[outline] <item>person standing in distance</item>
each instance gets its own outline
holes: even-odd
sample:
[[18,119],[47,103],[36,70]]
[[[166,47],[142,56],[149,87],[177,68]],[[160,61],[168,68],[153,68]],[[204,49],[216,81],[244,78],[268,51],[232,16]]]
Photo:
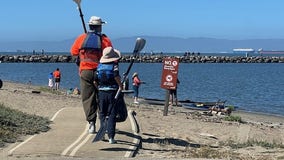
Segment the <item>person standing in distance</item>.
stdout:
[[[169,90],[170,92],[170,99],[169,97],[170,101],[170,106],[175,106],[173,105],[178,106],[177,91],[177,87],[176,85],[176,88],[175,89],[171,89]],[[176,84],[177,82],[177,85],[178,85],[180,82],[178,78]]]
[[135,104],[139,104],[138,99],[139,92],[139,88],[140,84],[145,83],[143,82],[142,82],[138,76],[138,73],[136,72],[132,75],[132,79],[133,83],[131,84],[133,84],[134,96],[134,102]]
[[78,56],[79,54],[80,60],[79,68],[80,80],[81,94],[83,106],[86,118],[90,125],[89,128],[89,133],[94,135],[95,131],[95,125],[97,117],[98,102],[97,101],[97,89],[94,82],[96,73],[97,67],[101,58],[103,49],[107,47],[112,47],[111,40],[104,34],[102,34],[102,25],[105,24],[100,17],[92,16],[89,21],[89,32],[79,35],[72,46],[70,51],[72,56]]
[[55,89],[58,90],[59,90],[60,83],[61,79],[61,73],[58,67],[53,73],[55,84]]
[[48,76],[48,85],[51,90],[53,89],[54,83],[54,77],[52,71]]

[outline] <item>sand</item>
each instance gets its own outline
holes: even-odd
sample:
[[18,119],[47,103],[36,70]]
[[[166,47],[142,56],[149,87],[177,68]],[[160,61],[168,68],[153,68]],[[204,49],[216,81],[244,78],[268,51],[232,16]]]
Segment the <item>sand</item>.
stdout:
[[[227,121],[223,120],[224,116],[213,115],[208,117],[207,111],[200,111],[187,109],[180,107],[176,107],[170,108],[167,116],[163,116],[163,106],[140,103],[140,105],[134,105],[132,99],[126,96],[125,99],[129,109],[134,110],[137,114],[137,118],[139,125],[139,133],[142,138],[142,146],[136,155],[135,159],[157,158],[168,159],[206,158],[233,159],[284,159],[284,145],[282,145],[284,141],[284,117],[279,117],[253,113],[248,113],[237,111],[232,112],[232,116],[241,116],[243,123]],[[0,102],[8,107],[20,110],[24,112],[50,118],[60,109],[66,107],[78,107],[82,106],[80,96],[76,95],[55,94],[47,92],[42,92],[39,94],[31,92],[39,90],[40,86],[34,86],[4,81],[3,86],[0,90]],[[2,148],[1,151],[4,152],[8,149]]]

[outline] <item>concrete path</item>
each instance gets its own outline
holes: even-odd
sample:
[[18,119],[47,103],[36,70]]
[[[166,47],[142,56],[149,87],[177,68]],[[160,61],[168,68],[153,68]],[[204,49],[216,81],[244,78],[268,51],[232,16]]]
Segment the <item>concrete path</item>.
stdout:
[[[53,116],[52,120],[51,129],[47,132],[32,136],[27,139],[13,148],[9,150],[8,154],[10,158],[15,157],[19,158],[30,157],[30,158],[35,157],[39,158],[40,157],[44,158],[53,157],[62,157],[97,158],[112,159],[116,158],[133,157],[138,148],[140,144],[140,137],[138,133],[138,127],[133,111],[129,111],[127,120],[125,122],[117,123],[117,127],[116,136],[117,144],[109,144],[108,140],[92,143],[92,141],[96,134],[88,134],[88,125],[86,121],[84,116],[83,109],[78,107],[79,108],[64,108],[59,111]],[[99,125],[99,119],[96,125],[98,131]]]

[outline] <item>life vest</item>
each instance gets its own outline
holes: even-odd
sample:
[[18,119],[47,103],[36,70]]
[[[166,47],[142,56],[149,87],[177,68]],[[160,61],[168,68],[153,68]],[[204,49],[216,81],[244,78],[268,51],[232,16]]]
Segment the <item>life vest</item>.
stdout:
[[[100,62],[89,62],[86,60],[81,63],[80,62],[80,58],[84,59],[85,51],[86,49],[87,51],[89,45],[83,45],[83,44],[85,41],[88,34],[85,33],[84,33],[77,37],[72,46],[70,50],[71,55],[77,57],[76,59],[76,63],[79,67],[79,73],[80,73],[84,70],[95,70],[97,67],[99,63]],[[97,38],[97,42],[100,39],[101,41],[101,46],[100,45],[96,45],[98,46],[93,48],[101,48],[101,51],[99,52],[99,56],[94,58],[95,59],[100,59],[100,58],[102,55],[102,50],[107,47],[112,47],[112,44],[109,38],[104,34],[92,32],[93,33],[88,33],[91,34],[97,34],[97,35],[99,38]],[[93,45],[99,44],[100,42],[97,43]],[[85,56],[88,57],[90,56]]]
[[85,49],[94,50],[101,51],[101,37],[97,34],[93,32],[88,32],[86,37],[81,47],[81,49]]
[[89,66],[91,67],[89,68],[96,68],[102,55],[102,51],[101,36],[93,32],[88,32],[86,37],[80,49],[80,55],[79,53],[80,61],[80,65]]
[[108,88],[109,90],[112,89],[117,89],[118,87],[118,86],[114,78],[114,64],[112,63],[104,64],[100,63],[98,66],[97,70],[97,74],[99,86],[99,89]]

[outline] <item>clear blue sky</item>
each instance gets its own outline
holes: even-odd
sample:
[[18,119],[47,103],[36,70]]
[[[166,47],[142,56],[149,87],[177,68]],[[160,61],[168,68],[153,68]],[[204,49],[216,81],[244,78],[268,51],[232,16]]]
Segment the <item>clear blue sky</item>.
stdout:
[[[92,14],[100,17],[109,23],[103,27],[103,32],[107,34],[111,39],[122,37],[147,35],[160,36],[170,36],[186,38],[193,37],[204,37],[234,39],[263,38],[284,38],[284,0],[175,0],[177,1],[169,0],[82,0],[81,4],[86,24]],[[30,41],[47,40],[49,41],[71,39],[83,32],[83,30],[76,4],[71,0],[2,0],[0,7],[0,18],[1,22],[0,31],[0,41]]]

